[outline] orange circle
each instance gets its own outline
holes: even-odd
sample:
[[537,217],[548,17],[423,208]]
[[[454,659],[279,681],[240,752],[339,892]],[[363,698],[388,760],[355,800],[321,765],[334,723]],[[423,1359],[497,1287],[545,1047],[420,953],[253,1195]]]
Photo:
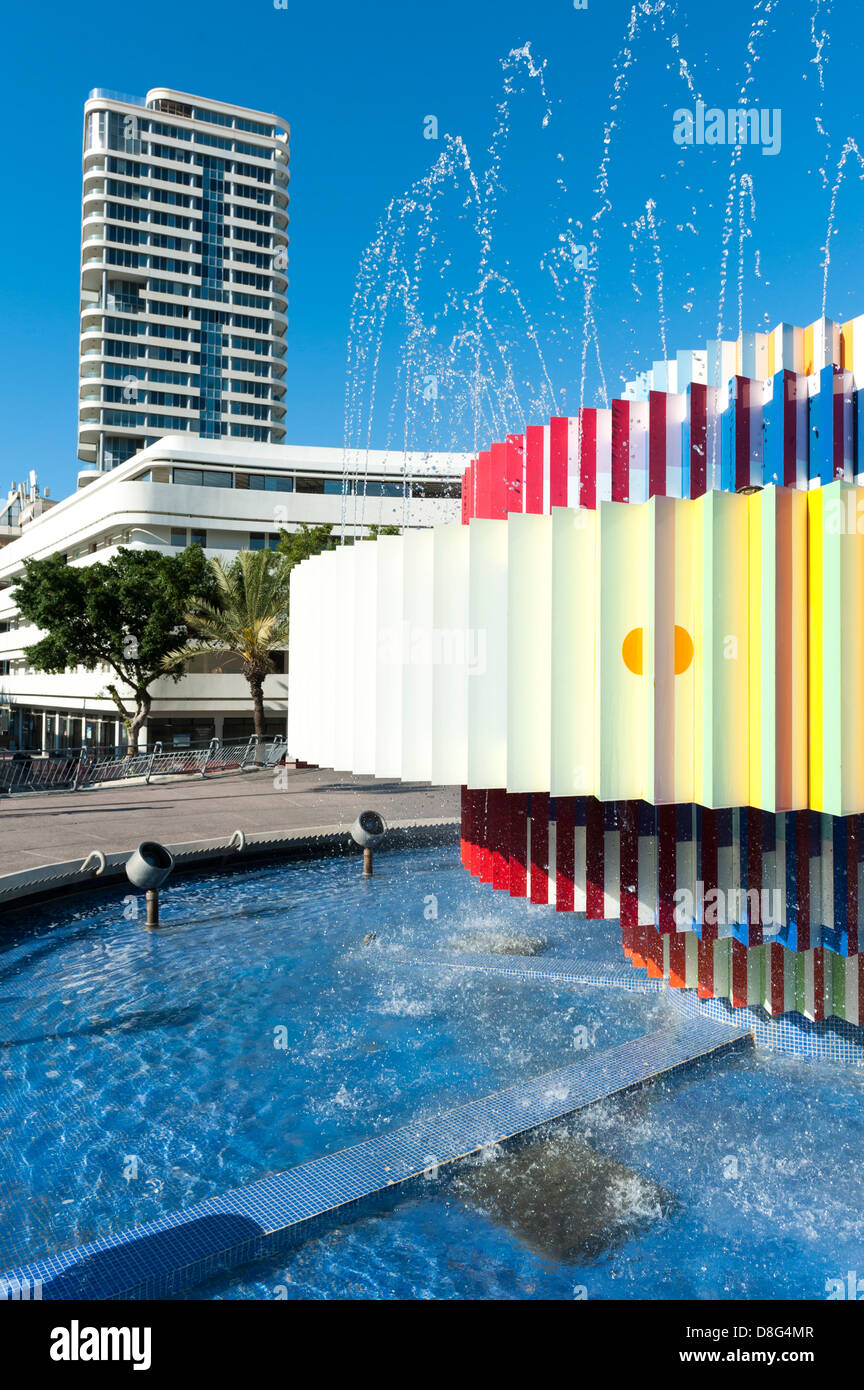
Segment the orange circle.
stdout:
[[643,674],[643,630],[640,626],[627,632],[622,645],[622,656],[625,666],[634,674],[639,675]]
[[[644,671],[643,640],[643,628],[637,627],[627,633],[622,644],[622,658],[627,669],[636,675],[642,675]],[[684,628],[676,624],[674,627],[673,642],[674,673],[678,675],[684,673],[689,667],[693,659],[694,648],[691,636]]]
[[681,674],[686,671],[692,662],[694,649],[692,639],[688,632],[682,627],[675,625],[674,630],[674,671],[676,675]]

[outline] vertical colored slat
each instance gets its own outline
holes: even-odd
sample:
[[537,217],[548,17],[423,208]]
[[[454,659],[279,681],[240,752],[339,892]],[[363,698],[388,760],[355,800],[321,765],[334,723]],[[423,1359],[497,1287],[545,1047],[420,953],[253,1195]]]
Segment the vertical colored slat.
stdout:
[[590,920],[599,920],[603,919],[604,897],[604,816],[602,803],[592,796],[588,796],[586,804],[586,917]]
[[531,858],[530,881],[530,901],[535,904],[548,904],[549,846],[549,793],[532,793],[530,799],[530,850]]
[[529,797],[523,793],[508,796],[510,836],[509,851],[509,891],[511,897],[525,897],[527,892],[528,844],[528,831]]
[[550,507],[567,506],[568,476],[569,417],[552,417],[549,426],[550,450]]
[[574,884],[575,870],[574,847],[575,821],[575,797],[557,797],[556,802],[556,911],[574,911]]
[[543,443],[544,431],[542,426],[529,425],[526,430],[525,497],[525,512],[540,514],[543,510]]

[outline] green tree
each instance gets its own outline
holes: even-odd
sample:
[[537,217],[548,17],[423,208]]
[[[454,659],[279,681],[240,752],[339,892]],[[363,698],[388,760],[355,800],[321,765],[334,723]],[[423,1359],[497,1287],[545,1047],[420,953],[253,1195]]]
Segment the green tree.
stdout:
[[277,553],[283,556],[286,562],[285,568],[287,573],[297,564],[308,558],[321,552],[336,549],[340,541],[332,535],[333,527],[330,523],[310,526],[303,523],[297,531],[290,532],[281,529]]
[[[164,656],[189,634],[184,617],[195,596],[206,592],[211,583],[207,563],[200,546],[193,546],[171,557],[154,550],[120,550],[107,561],[78,566],[68,564],[63,555],[25,561],[23,578],[16,586],[14,596],[21,614],[45,633],[39,641],[25,649],[28,663],[41,672],[58,673],[81,666],[89,672],[101,666],[109,667],[117,678],[105,689],[117,708],[126,730],[129,755],[135,752],[139,731],[149,714],[152,701],[149,687],[164,674]],[[184,673],[179,665],[173,673],[176,680]]]
[[288,570],[282,556],[266,551],[241,551],[229,566],[217,557],[208,561],[212,582],[210,594],[192,605],[185,619],[191,634],[190,640],[164,657],[165,670],[180,668],[194,656],[216,652],[229,652],[238,655],[251,692],[255,733],[263,739],[265,728],[263,685],[266,675],[274,670],[273,652],[288,645]]

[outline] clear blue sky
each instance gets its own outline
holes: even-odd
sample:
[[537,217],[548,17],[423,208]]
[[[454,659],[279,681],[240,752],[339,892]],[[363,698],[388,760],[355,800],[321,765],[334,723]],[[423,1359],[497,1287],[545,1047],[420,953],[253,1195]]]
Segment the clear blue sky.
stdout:
[[[838,160],[848,138],[864,149],[861,106],[861,10],[852,0],[732,0],[720,7],[695,0],[642,4],[626,57],[631,6],[621,0],[590,0],[584,11],[563,0],[437,0],[429,5],[290,2],[284,11],[266,0],[152,3],[130,8],[93,0],[85,7],[52,3],[7,11],[4,122],[6,190],[3,237],[3,488],[33,465],[57,495],[75,486],[82,105],[94,85],[139,94],[160,84],[280,113],[292,126],[291,265],[287,416],[289,442],[341,444],[345,438],[346,349],[357,268],[383,213],[460,137],[482,186],[492,147],[501,153],[497,176],[481,196],[492,238],[484,257],[477,237],[477,206],[466,206],[466,170],[444,178],[431,199],[431,221],[415,207],[401,218],[372,412],[369,344],[376,342],[377,316],[360,326],[350,436],[380,445],[406,436],[410,442],[470,445],[488,429],[521,428],[524,420],[597,400],[650,360],[716,334],[730,162],[728,147],[680,149],[672,139],[672,111],[703,96],[709,107],[735,105],[750,64],[746,104],[782,110],[782,145],[776,157],[745,148],[735,172],[724,323],[726,337],[738,332],[739,270],[744,327],[813,319],[822,311],[822,252]],[[840,319],[864,310],[860,247],[864,200],[860,161],[851,150],[836,205],[826,312]],[[588,244],[598,211],[601,239],[590,277],[600,359],[592,343],[582,379],[585,272],[566,259],[567,239]],[[403,268],[418,290],[409,326],[398,307]],[[419,385],[428,373],[439,378],[438,404],[419,406]],[[507,53],[528,43],[546,93],[523,58],[502,69]],[[493,137],[505,79],[509,86],[506,142]],[[485,365],[479,388],[465,368],[477,345]],[[608,200],[596,189],[604,148],[608,150]],[[438,116],[439,141],[424,140],[424,117]],[[610,118],[610,94],[617,76],[621,95]],[[478,289],[485,270],[493,275],[484,295]],[[387,276],[374,268],[376,295]]]

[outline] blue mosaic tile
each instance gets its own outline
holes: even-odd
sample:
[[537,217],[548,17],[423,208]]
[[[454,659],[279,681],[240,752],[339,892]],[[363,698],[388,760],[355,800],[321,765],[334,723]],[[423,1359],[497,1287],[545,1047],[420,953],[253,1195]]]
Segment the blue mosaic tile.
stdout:
[[146,1223],[0,1275],[0,1296],[11,1297],[15,1286],[40,1286],[45,1300],[163,1298],[195,1286],[217,1272],[276,1254],[364,1201],[399,1192],[406,1185],[493,1144],[506,1144],[574,1113],[587,1106],[668,1075],[707,1056],[752,1043],[750,1033],[703,1016],[682,1018],[675,1024],[436,1116],[409,1125]]
[[773,1017],[760,1008],[745,1007],[733,1008],[723,999],[699,999],[693,990],[669,990],[669,1001],[680,1015],[691,1018],[701,1017],[746,1030],[752,1034],[756,1047],[802,1057],[840,1062],[849,1065],[864,1066],[864,1028],[836,1019],[814,1022],[795,1012]]

